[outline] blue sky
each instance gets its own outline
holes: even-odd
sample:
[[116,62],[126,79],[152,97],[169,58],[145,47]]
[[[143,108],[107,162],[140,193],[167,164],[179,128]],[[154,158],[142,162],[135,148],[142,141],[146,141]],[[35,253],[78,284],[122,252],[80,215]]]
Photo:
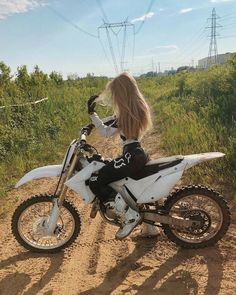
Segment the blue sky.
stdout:
[[[127,27],[125,47],[123,47],[124,29],[119,32],[116,27],[113,32],[109,29],[110,36],[118,71],[121,70],[120,62],[122,58],[122,47],[125,49],[123,69],[128,69],[135,73],[140,73],[152,70],[160,67],[161,71],[183,65],[197,64],[197,60],[208,55],[209,41],[209,29],[204,28],[211,24],[206,20],[211,16],[211,12],[214,6],[219,17],[217,23],[222,26],[218,28],[219,36],[217,40],[219,53],[236,52],[236,0],[151,0],[10,0],[0,0],[0,27],[1,43],[0,58],[10,66],[14,72],[18,66],[26,64],[31,71],[36,63],[43,70],[49,73],[53,70],[60,72],[65,76],[71,73],[77,73],[80,77],[92,72],[98,75],[108,75],[112,76],[116,74],[105,29],[100,29],[100,39],[96,38],[98,32],[97,28],[103,24],[103,18],[110,22],[121,22],[127,19],[133,26]],[[82,32],[80,28],[95,36],[91,36]],[[132,50],[135,39],[135,51]],[[143,26],[138,30],[143,21]]]

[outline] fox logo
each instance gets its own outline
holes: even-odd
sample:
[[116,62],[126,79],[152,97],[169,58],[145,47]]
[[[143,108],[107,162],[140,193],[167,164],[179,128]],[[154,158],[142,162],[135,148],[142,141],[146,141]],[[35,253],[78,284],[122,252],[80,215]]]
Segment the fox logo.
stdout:
[[[125,156],[117,160],[114,160],[114,168],[117,169],[121,168],[122,166],[126,166],[128,164],[129,164],[131,158],[131,154],[130,153],[126,153]],[[125,162],[126,159],[127,164]]]
[[90,181],[97,181],[98,177],[99,176],[92,176],[91,178],[90,176]]

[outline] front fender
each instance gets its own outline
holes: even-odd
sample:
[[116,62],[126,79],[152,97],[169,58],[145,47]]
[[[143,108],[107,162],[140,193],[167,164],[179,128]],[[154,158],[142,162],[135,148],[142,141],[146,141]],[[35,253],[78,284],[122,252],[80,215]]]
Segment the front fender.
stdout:
[[29,172],[23,176],[15,186],[15,188],[17,188],[26,183],[32,180],[41,178],[48,177],[60,176],[63,166],[64,165],[48,165],[50,166],[45,166],[34,169]]

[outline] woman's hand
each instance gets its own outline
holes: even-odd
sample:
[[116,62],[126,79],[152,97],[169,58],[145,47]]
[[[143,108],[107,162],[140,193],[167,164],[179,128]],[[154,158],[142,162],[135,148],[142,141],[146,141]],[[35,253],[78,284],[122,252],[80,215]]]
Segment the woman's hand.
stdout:
[[88,109],[88,114],[93,114],[95,111],[96,103],[95,101],[98,96],[99,95],[94,95],[90,97],[87,103]]
[[86,132],[86,135],[90,135],[91,132],[94,127],[95,127],[94,124],[91,123],[91,124],[86,125],[88,126],[82,127],[81,132],[81,134],[85,134]]

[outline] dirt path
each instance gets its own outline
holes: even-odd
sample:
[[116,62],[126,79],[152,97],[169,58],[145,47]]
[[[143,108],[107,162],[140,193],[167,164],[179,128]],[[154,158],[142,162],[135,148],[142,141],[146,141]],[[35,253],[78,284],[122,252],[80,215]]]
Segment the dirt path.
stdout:
[[[72,195],[72,199],[76,204],[81,214],[82,222],[82,232],[76,243],[67,250],[58,254],[50,255],[41,255],[28,252],[17,244],[11,234],[10,227],[11,212],[1,221],[0,228],[0,295],[33,294],[55,295],[98,294],[182,294],[211,294],[236,295],[236,224],[232,224],[226,237],[214,247],[201,250],[184,250],[177,247],[162,234],[158,238],[146,239],[140,239],[137,234],[139,229],[130,237],[121,242],[114,240],[114,235],[116,228],[104,223],[98,215],[93,221],[89,219],[89,207],[85,206],[79,199]],[[11,194],[12,199],[19,195],[19,202],[25,198],[40,192],[48,192],[53,190],[55,181],[41,180]],[[150,140],[147,144],[152,153],[156,150],[156,142]],[[116,144],[109,151],[111,157],[116,151]]]

